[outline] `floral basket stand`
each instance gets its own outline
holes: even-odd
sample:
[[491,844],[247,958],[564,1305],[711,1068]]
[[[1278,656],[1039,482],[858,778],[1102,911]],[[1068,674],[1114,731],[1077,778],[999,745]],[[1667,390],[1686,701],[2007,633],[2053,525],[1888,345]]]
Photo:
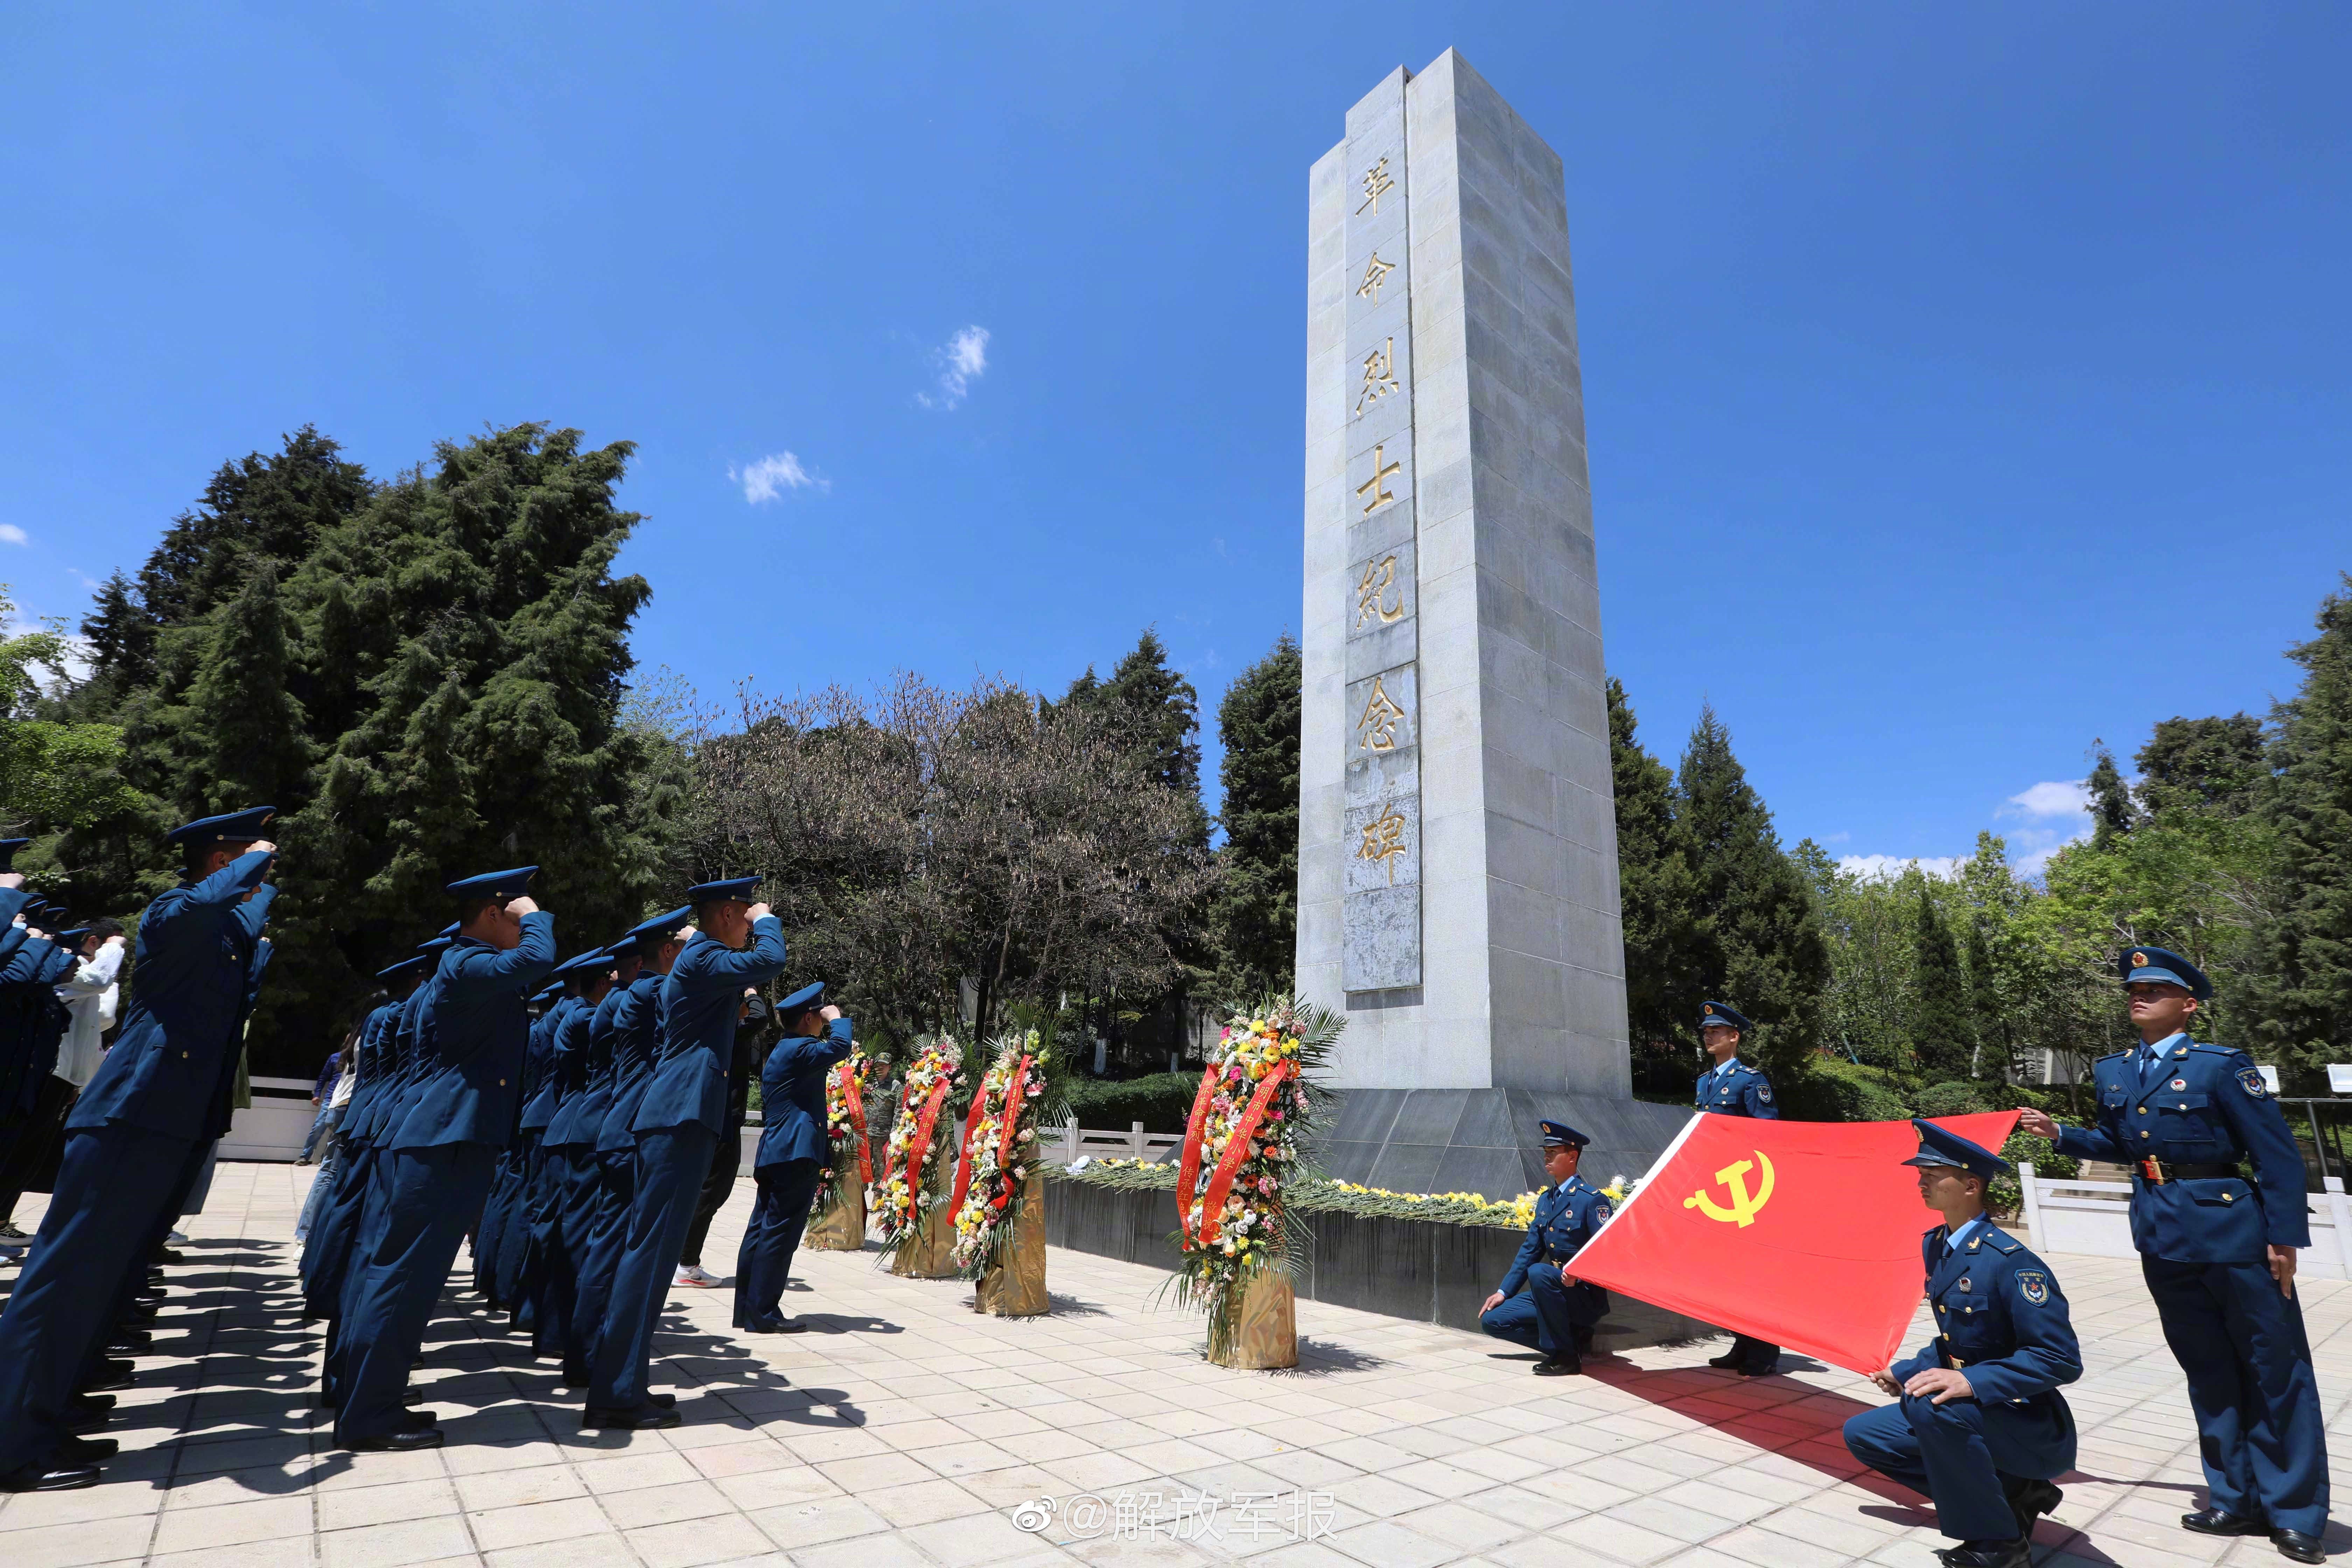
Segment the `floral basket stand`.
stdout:
[[886,1151],[883,1171],[869,1194],[872,1223],[889,1256],[887,1267],[891,1274],[912,1279],[947,1279],[958,1277],[953,1259],[954,1226],[949,1189],[954,1166],[952,1124],[940,1125],[947,1099],[957,1081],[962,1058],[954,1039],[944,1036],[919,1054],[908,1070],[899,1095],[897,1114]]
[[865,1097],[877,1066],[860,1051],[835,1068],[827,1083],[828,1132],[831,1152],[828,1168],[822,1173],[816,1200],[803,1244],[814,1250],[860,1251],[865,1247],[867,1215],[866,1194],[873,1176]]
[[1051,1310],[1045,1278],[1045,1184],[1036,1137],[1042,1111],[1048,1105],[1048,1069],[1053,1058],[1034,1032],[997,1041],[997,1057],[981,1083],[966,1121],[959,1175],[951,1209],[955,1215],[954,1258],[960,1276],[975,1281],[974,1309],[992,1315],[1016,1317],[1042,1315]]

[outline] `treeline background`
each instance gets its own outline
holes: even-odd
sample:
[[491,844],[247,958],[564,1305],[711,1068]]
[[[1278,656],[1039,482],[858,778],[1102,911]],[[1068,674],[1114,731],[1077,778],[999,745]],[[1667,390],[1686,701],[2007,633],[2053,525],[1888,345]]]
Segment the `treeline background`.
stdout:
[[[265,801],[281,808],[278,954],[249,1037],[255,1072],[309,1075],[373,989],[369,976],[443,924],[449,875],[535,861],[566,953],[608,940],[703,876],[762,872],[789,931],[793,983],[829,977],[882,1048],[940,1027],[1051,1026],[1076,1060],[1126,1079],[1179,1064],[1215,1005],[1289,984],[1295,915],[1300,659],[1286,635],[1230,684],[1213,715],[1223,746],[1219,815],[1202,804],[1199,697],[1150,631],[1057,694],[990,679],[949,688],[908,672],[873,689],[706,694],[634,666],[627,635],[652,586],[612,568],[637,518],[614,502],[632,448],[526,424],[440,445],[418,468],[379,479],[311,428],[221,467],[136,570],[115,573],[79,624],[19,627],[1,639],[0,826],[37,839],[17,865],[75,915],[131,917],[174,877],[160,833],[184,817]],[[1732,999],[1761,1026],[1748,1052],[1773,1068],[1796,1115],[1873,1118],[2072,1100],[2062,1081],[2126,1040],[2111,962],[2119,946],[2153,942],[2189,953],[2220,990],[2201,1034],[2248,1047],[2299,1089],[2324,1088],[2323,1064],[2352,1058],[2352,582],[2319,605],[2297,693],[2262,714],[2150,717],[2129,766],[2097,748],[2092,832],[2024,879],[1991,833],[1954,875],[1858,875],[1810,840],[1784,847],[1719,715],[1704,711],[1669,768],[1638,729],[1633,699],[1612,679],[1609,696],[1636,1092],[1681,1101],[1701,1061],[1691,1023],[1703,998]],[[1117,1107],[1157,1105],[1138,1083]]]

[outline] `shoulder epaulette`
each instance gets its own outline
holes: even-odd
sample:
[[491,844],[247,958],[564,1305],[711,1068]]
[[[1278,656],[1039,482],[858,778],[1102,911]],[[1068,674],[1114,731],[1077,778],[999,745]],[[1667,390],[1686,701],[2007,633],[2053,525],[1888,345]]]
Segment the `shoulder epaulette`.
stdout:
[[2094,1059],[2096,1063],[2119,1059],[2134,1054],[2129,1048],[2114,1052]]
[[2013,1254],[2023,1249],[2024,1243],[1998,1227],[1989,1227],[1983,1239],[1988,1247],[2004,1255]]
[[2228,1047],[2211,1043],[2191,1040],[2189,1047],[2192,1051],[2210,1053],[2228,1057],[2233,1057],[2246,1054],[2242,1048]]

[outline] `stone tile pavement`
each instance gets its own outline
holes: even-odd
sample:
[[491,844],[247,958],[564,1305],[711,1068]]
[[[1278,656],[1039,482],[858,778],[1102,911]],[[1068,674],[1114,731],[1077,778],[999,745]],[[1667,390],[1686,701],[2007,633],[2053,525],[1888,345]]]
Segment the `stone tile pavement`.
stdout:
[[[1247,1556],[1266,1568],[1556,1568],[1564,1563],[1761,1568],[1932,1564],[1929,1516],[1899,1488],[1857,1480],[1837,1427],[1874,1394],[1850,1373],[1799,1361],[1792,1375],[1746,1383],[1702,1366],[1707,1345],[1643,1349],[1598,1362],[1584,1380],[1534,1380],[1527,1359],[1473,1334],[1301,1302],[1304,1362],[1295,1373],[1234,1373],[1201,1361],[1199,1320],[1153,1305],[1160,1274],[1060,1250],[1048,1262],[1055,1314],[1022,1322],[979,1319],[965,1284],[897,1280],[876,1268],[877,1255],[803,1254],[791,1308],[820,1324],[806,1336],[740,1340],[728,1328],[729,1291],[674,1291],[656,1379],[677,1389],[687,1425],[663,1433],[583,1434],[554,1373],[450,1293],[418,1374],[451,1439],[442,1450],[401,1456],[341,1453],[310,1408],[319,1336],[297,1316],[290,1228],[310,1173],[281,1165],[223,1165],[158,1324],[157,1342],[110,1430],[125,1446],[97,1489],[0,1499],[0,1568],[143,1563],[187,1568],[395,1568],[427,1563],[509,1568],[684,1568],[751,1562],[810,1568],[1171,1568]],[[2130,1261],[2058,1258],[2091,1364],[2069,1395],[2084,1430],[2080,1468],[2036,1552],[2044,1563],[2148,1567],[2279,1563],[2266,1542],[2207,1541],[2175,1526],[2200,1488],[2185,1395]],[[2305,1301],[2337,1454],[2352,1453],[2352,1285],[2312,1282]],[[750,1205],[748,1183],[719,1217],[707,1263],[724,1272]]]

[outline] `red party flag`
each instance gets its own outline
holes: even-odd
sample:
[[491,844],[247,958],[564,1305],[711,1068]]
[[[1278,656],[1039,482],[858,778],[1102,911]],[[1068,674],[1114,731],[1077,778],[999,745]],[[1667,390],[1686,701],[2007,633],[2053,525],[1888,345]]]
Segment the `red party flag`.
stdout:
[[[1631,1196],[1566,1268],[1571,1277],[1867,1374],[1893,1363],[1924,1289],[1920,1237],[1938,1218],[1918,1200],[1916,1171],[1900,1163],[1917,1152],[1919,1139],[1910,1122],[1820,1123],[1700,1113],[1691,1119]],[[1934,1119],[1938,1125],[1997,1152],[2011,1134],[2018,1113],[2007,1110]]]

